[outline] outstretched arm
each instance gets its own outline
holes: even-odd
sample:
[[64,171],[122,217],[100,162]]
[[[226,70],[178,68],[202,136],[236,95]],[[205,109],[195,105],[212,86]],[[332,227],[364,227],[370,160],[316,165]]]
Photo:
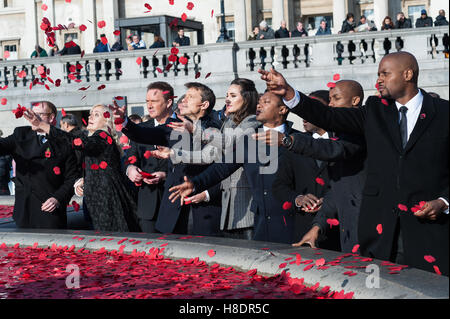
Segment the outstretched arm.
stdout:
[[308,97],[297,91],[291,86],[287,82],[283,75],[273,69],[270,72],[262,70],[257,71],[261,74],[261,79],[265,81],[268,89],[275,94],[279,95],[284,99],[284,103],[291,109],[291,112],[312,123],[328,131],[339,132],[343,132],[360,135],[364,134],[364,126],[366,111],[365,107],[359,108],[345,108],[334,108],[326,106],[319,101]]

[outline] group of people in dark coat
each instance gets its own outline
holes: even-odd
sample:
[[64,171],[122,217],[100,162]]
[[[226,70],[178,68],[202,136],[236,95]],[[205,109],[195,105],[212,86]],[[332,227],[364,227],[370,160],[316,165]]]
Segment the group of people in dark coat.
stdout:
[[[186,94],[174,110],[174,89],[166,82],[154,82],[148,86],[146,98],[150,121],[135,125],[127,116],[127,107],[96,105],[92,108],[86,135],[77,135],[55,128],[56,109],[51,102],[38,103],[24,113],[32,126],[17,128],[11,136],[0,139],[0,155],[11,155],[17,163],[15,221],[21,228],[66,228],[66,207],[74,193],[83,197],[96,230],[156,232],[216,236],[303,245],[352,252],[357,246],[362,255],[431,270],[423,255],[434,255],[442,273],[448,273],[448,102],[431,96],[417,87],[419,69],[415,57],[408,53],[400,52],[385,56],[379,66],[378,86],[380,97],[369,97],[365,106],[363,88],[354,80],[341,80],[328,91],[316,91],[307,96],[293,89],[279,72],[259,70],[267,86],[266,93],[258,94],[253,81],[238,78],[229,85],[222,117],[215,116],[216,95],[209,87],[197,82],[186,83]],[[122,153],[114,123],[122,125],[121,132],[131,140],[124,167],[120,165]],[[294,130],[287,119],[289,112],[304,118],[305,133]],[[137,203],[129,187],[130,181],[138,187]],[[82,165],[77,164],[76,151],[82,154]]]

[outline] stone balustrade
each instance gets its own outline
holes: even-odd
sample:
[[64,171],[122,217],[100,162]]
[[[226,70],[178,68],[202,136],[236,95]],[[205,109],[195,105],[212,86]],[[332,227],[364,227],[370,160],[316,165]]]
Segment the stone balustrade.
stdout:
[[[87,110],[95,103],[111,103],[113,96],[125,96],[130,106],[143,106],[145,101],[145,89],[151,81],[166,81],[174,86],[176,95],[183,95],[185,82],[200,81],[210,86],[215,92],[218,98],[218,108],[223,100],[230,82],[236,77],[244,77],[254,80],[259,91],[263,91],[265,87],[257,72],[258,68],[268,69],[272,67],[282,71],[291,83],[307,92],[319,89],[326,89],[326,83],[332,80],[333,73],[340,73],[342,78],[358,80],[370,95],[374,92],[378,63],[385,54],[402,50],[413,53],[418,59],[421,70],[419,81],[420,87],[437,92],[444,98],[448,99],[448,27],[435,27],[433,28],[408,29],[298,38],[252,41],[236,43],[212,44],[199,46],[181,47],[178,56],[188,58],[187,65],[169,62],[170,48],[90,54],[82,57],[78,55],[52,57],[0,62],[0,88],[9,87],[0,91],[0,98],[7,97],[8,103],[0,108],[0,118],[4,132],[8,132],[19,123],[8,119],[14,119],[11,110],[17,108],[18,104],[29,106],[33,102],[46,99],[67,110]],[[39,73],[43,66],[48,71],[46,79],[42,79]],[[60,86],[55,85],[56,80],[60,80]]]

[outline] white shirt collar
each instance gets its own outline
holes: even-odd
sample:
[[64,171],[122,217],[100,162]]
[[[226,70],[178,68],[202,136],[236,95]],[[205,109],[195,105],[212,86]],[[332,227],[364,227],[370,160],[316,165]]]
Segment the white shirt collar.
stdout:
[[271,129],[279,132],[284,134],[286,130],[285,124],[283,124],[279,126],[274,128],[269,128],[264,125],[263,127],[264,131],[265,133],[266,131]]
[[[406,106],[408,109],[408,113],[411,113],[417,111],[415,110],[420,110],[423,102],[423,98],[424,98],[422,93],[419,88],[419,90],[418,93],[410,100],[403,106]],[[400,111],[400,109],[403,105],[399,103],[396,100],[395,104],[396,104],[398,110]]]
[[328,132],[326,132],[322,135],[321,135],[317,133],[313,133],[312,137],[315,139],[320,139],[318,138],[325,139],[329,139],[329,135]]

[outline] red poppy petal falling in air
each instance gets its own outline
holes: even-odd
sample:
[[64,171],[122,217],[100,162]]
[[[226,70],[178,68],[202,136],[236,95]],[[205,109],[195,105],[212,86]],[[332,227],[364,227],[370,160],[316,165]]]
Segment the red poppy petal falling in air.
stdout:
[[325,182],[322,178],[318,177],[316,179],[316,183],[317,183],[322,186],[326,185],[325,184]]
[[283,203],[283,207],[282,205],[283,210],[288,210],[292,208],[292,203],[288,201],[284,202],[286,203]]
[[336,219],[327,219],[327,223],[331,226],[329,227],[332,228],[332,226],[336,226],[339,225],[339,221]]
[[433,265],[434,270],[436,274],[441,275],[442,275],[442,274],[438,266],[437,265]]
[[333,77],[333,81],[339,81],[340,79],[340,74],[334,74]]
[[335,87],[337,85],[333,82],[328,82],[327,85],[328,89],[329,87],[330,89]]
[[7,99],[6,98],[2,98],[0,101],[1,106],[2,105],[6,105],[7,103]]
[[139,65],[141,65],[142,61],[142,59],[143,58],[139,57],[136,59],[136,63]]
[[181,57],[178,59],[181,64],[186,65],[188,62],[188,58],[185,57]]
[[208,256],[213,257],[215,256],[216,252],[215,251],[211,249],[212,250],[210,250],[207,252]]
[[105,27],[106,26],[106,22],[102,20],[97,23],[98,28],[100,28],[100,29]]
[[357,244],[353,247],[352,252],[352,253],[356,253],[358,250],[360,246],[361,245]]
[[53,169],[54,174],[56,175],[60,175],[61,173],[61,171],[59,167],[57,166],[56,165]]
[[194,7],[194,3],[190,2],[187,3],[187,8],[188,10],[192,10]]
[[383,230],[382,228],[382,224],[378,224],[376,227],[377,232],[381,235]]
[[186,13],[183,13],[181,16],[182,21],[185,22],[187,19],[187,17]]
[[436,260],[433,256],[429,255],[425,255],[424,258],[428,263],[434,263]]
[[398,204],[398,206],[399,210],[404,211],[408,211],[408,207],[402,204]]
[[205,76],[205,80],[206,79],[211,76],[211,72],[210,72]]
[[112,33],[116,36],[119,36],[121,32],[119,31],[121,30],[116,30]]

